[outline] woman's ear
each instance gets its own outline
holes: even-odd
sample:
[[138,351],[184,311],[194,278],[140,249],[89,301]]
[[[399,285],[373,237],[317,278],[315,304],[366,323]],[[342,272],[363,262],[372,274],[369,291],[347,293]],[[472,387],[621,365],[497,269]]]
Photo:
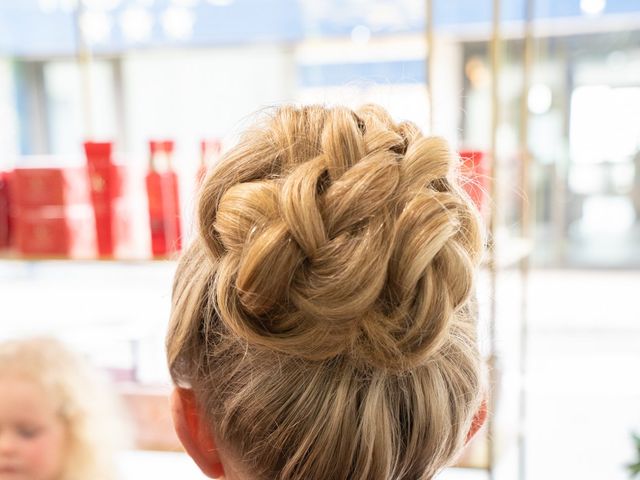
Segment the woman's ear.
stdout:
[[487,418],[488,412],[487,399],[486,401],[486,397],[482,402],[480,407],[474,416],[472,422],[470,429],[467,435],[466,442],[467,443],[471,440],[484,424]]
[[213,434],[198,408],[194,392],[190,389],[175,387],[170,398],[172,417],[176,433],[189,456],[193,459],[205,475],[211,478],[220,478],[225,475]]

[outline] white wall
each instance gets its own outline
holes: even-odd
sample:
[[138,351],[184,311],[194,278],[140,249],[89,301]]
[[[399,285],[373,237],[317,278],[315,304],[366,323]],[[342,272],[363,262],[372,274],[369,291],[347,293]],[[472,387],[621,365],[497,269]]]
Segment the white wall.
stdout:
[[17,155],[19,150],[19,139],[17,114],[15,110],[15,93],[12,64],[9,60],[0,58],[0,170],[11,168],[14,164]]
[[[355,80],[344,86],[315,87],[299,89],[297,97],[300,102],[317,102],[333,104],[344,104],[354,108],[364,103],[372,102],[380,104],[387,109],[396,120],[411,120],[426,132],[444,136],[456,147],[458,142],[463,89],[461,73],[463,69],[462,48],[460,44],[448,38],[436,38],[434,52],[434,129],[429,127],[429,102],[426,85],[422,83],[411,83],[397,84]],[[326,40],[320,41],[309,40],[299,45],[296,50],[296,59],[300,64],[319,65],[337,63],[379,62],[405,60],[423,60],[427,58],[425,39],[423,35],[407,35],[392,38],[382,37],[374,37],[364,42],[358,42],[347,39]]]
[[445,137],[457,148],[460,137],[460,119],[462,110],[463,78],[461,74],[464,70],[463,61],[463,54],[461,44],[445,38],[435,38],[434,43],[433,113],[434,124],[431,133]]
[[285,47],[271,46],[243,47],[177,51],[161,51],[132,53],[123,58],[123,78],[128,136],[127,150],[146,158],[147,142],[150,138],[167,137],[177,140],[177,160],[193,168],[197,165],[199,142],[202,138],[222,136],[227,136],[235,130],[241,120],[261,108],[290,100],[293,92],[293,58]]

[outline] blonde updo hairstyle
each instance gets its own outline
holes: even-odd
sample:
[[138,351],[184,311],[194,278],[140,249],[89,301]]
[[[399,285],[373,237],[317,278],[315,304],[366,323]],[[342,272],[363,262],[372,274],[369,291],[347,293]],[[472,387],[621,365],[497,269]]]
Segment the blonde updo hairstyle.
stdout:
[[128,432],[121,418],[121,410],[114,394],[105,380],[81,358],[56,339],[44,337],[37,338],[10,340],[0,343],[0,384],[3,377],[14,378],[30,382],[40,387],[44,394],[42,402],[51,402],[66,430],[67,443],[61,480],[116,480],[118,476],[115,454],[119,449],[128,446]]
[[167,339],[168,363],[175,383],[192,387],[201,409],[212,424],[218,443],[238,459],[251,478],[290,480],[348,480],[429,479],[454,460],[464,444],[474,416],[482,401],[482,378],[472,309],[474,272],[482,254],[483,236],[477,211],[459,184],[458,159],[441,138],[424,137],[412,123],[394,123],[382,107],[368,106],[358,109],[311,107],[279,107],[249,131],[206,178],[199,199],[199,235],[181,259],[175,279],[171,322]]

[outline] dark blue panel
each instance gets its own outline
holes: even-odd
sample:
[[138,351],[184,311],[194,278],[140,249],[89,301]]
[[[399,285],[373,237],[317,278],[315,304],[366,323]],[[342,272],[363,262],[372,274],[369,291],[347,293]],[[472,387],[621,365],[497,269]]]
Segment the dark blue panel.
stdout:
[[[537,0],[538,7],[535,15],[539,18],[579,17],[584,15],[580,7],[580,0],[567,0],[563,1],[553,0],[544,0],[546,1]],[[603,14],[637,13],[640,13],[640,0],[607,0]]]
[[456,1],[438,0],[434,0],[434,23],[441,25],[447,25],[481,23],[490,21],[492,17],[492,0],[460,0]]
[[615,14],[616,13],[640,13],[640,1],[636,0],[609,0],[605,9],[605,13]]
[[[122,0],[122,4],[113,12],[111,38],[103,45],[94,47],[95,51],[115,52],[138,46],[142,48],[181,45],[198,46],[266,42],[290,42],[306,37],[348,35],[356,25],[367,25],[374,35],[398,32],[418,32],[424,29],[424,0],[329,0],[238,0],[225,7],[215,6],[203,0],[192,10],[196,19],[192,38],[185,41],[176,41],[165,36],[160,24],[161,15],[170,4],[170,0],[156,0],[150,10],[155,22],[152,38],[142,44],[131,45],[122,36],[117,19],[128,5],[135,4],[134,0]],[[0,52],[16,55],[74,54],[75,50],[74,15],[67,13],[44,14],[38,9],[37,0],[0,0]],[[489,24],[492,16],[492,0],[434,0],[434,23],[436,28],[475,24]],[[583,18],[579,0],[535,0],[536,10],[535,18],[540,20],[564,17]],[[604,14],[640,13],[640,0],[608,0]],[[518,20],[523,18],[525,0],[502,0],[502,20]]]
[[[488,23],[492,21],[493,0],[434,0],[434,21],[437,26],[445,26],[461,24],[482,23]],[[535,10],[534,19],[546,19],[568,17],[585,17],[580,6],[580,0],[533,0]],[[501,5],[501,20],[522,20],[525,16],[526,0],[502,0]],[[640,13],[640,0],[607,0],[603,14]]]
[[193,41],[199,43],[207,43],[211,42],[220,43],[243,43],[249,41],[261,42],[266,41],[288,41],[299,40],[302,36],[301,12],[297,2],[289,0],[271,0],[267,2],[260,0],[238,0],[233,4],[227,7],[201,6],[197,11],[197,21]]
[[[146,47],[190,45],[195,46],[265,42],[288,42],[302,39],[302,23],[300,6],[296,0],[237,0],[229,6],[216,6],[204,1],[192,9],[195,19],[193,34],[188,40],[182,41],[171,39],[162,31],[161,20],[162,14],[172,3],[168,0],[158,0],[148,9],[153,18],[153,30],[151,39],[142,43],[131,44],[123,37],[118,21],[119,17],[129,4],[133,4],[133,0],[123,0],[122,4],[109,14],[112,26],[110,39],[105,43],[92,46],[95,52],[116,52],[133,46]],[[0,52],[16,55],[40,55],[73,54],[76,50],[74,14],[57,11],[53,13],[44,13],[39,10],[36,0],[1,0],[0,5]]]
[[360,25],[367,26],[375,34],[418,31],[423,29],[425,17],[425,2],[421,0],[380,0],[365,2],[358,0],[300,0],[304,13],[304,26],[305,34],[309,36],[321,36],[348,35],[355,26]]
[[[137,45],[145,47],[172,46],[183,44],[198,46],[268,42],[287,42],[301,39],[302,35],[300,10],[295,0],[271,0],[267,2],[260,0],[237,0],[229,6],[216,6],[203,2],[192,10],[195,16],[193,35],[187,40],[182,41],[169,38],[163,32],[160,21],[162,14],[169,5],[168,0],[156,1],[151,11],[154,18],[153,36],[150,40],[141,44],[131,44],[122,36],[119,28],[114,28],[112,39],[108,45],[96,48],[99,50],[120,49]],[[115,12],[119,15],[125,8],[121,7]]]
[[16,55],[31,54],[52,55],[73,53],[76,48],[74,18],[70,13],[58,12],[46,15],[40,13],[34,0],[25,0],[20,2],[4,1],[0,3],[0,51]]
[[298,67],[298,83],[303,87],[338,86],[350,84],[368,84],[425,83],[426,69],[425,62],[416,60],[410,61],[374,62],[341,64],[302,65]]

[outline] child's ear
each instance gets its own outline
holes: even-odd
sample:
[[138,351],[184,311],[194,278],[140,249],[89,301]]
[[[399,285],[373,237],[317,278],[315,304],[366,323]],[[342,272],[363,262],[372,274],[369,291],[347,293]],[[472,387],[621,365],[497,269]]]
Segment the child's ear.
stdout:
[[211,478],[220,478],[224,476],[224,471],[213,435],[208,424],[197,407],[195,396],[193,390],[175,387],[170,398],[171,409],[174,425],[177,435],[189,456],[193,459],[205,475]]
[[488,412],[487,402],[486,397],[482,402],[480,407],[474,416],[472,422],[470,429],[467,435],[466,442],[467,443],[471,440],[484,424],[487,418]]

